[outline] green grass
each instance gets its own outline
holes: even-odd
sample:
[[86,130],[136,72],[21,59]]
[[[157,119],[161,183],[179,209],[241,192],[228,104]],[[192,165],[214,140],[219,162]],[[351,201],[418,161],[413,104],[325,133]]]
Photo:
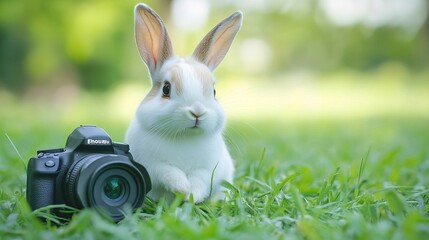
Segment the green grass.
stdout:
[[[428,114],[424,112],[414,115],[409,111],[402,115],[397,112],[382,115],[366,114],[348,118],[323,116],[282,118],[276,113],[265,119],[260,116],[253,118],[247,115],[230,118],[227,133],[229,145],[237,167],[234,183],[225,185],[230,191],[230,200],[223,202],[207,202],[197,205],[183,201],[180,196],[172,203],[146,201],[144,207],[133,214],[129,213],[123,221],[116,225],[88,208],[76,214],[71,221],[62,226],[44,225],[36,219],[44,213],[40,211],[30,212],[25,200],[26,162],[39,149],[63,146],[67,135],[80,123],[95,124],[105,129],[115,141],[121,141],[127,126],[127,116],[115,118],[103,115],[105,108],[98,97],[84,95],[76,105],[68,105],[67,109],[51,103],[23,102],[12,97],[4,97],[0,114],[0,239],[9,239],[286,239],[425,239],[429,234],[429,141]],[[426,97],[418,94],[417,99]],[[96,109],[97,104],[104,107]]]

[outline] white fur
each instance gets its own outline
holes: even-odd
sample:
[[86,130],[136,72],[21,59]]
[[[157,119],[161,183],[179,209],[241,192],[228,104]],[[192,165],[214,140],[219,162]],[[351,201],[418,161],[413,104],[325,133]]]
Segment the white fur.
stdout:
[[[170,40],[163,24],[158,15],[144,4],[138,4],[136,8],[136,35],[138,48],[141,56],[149,68],[154,86],[150,96],[146,97],[138,107],[136,114],[127,131],[125,140],[130,146],[130,150],[136,160],[147,168],[152,182],[152,189],[147,195],[156,201],[163,197],[171,200],[176,193],[182,193],[188,198],[192,195],[195,202],[200,202],[210,197],[210,189],[212,195],[222,198],[224,189],[220,185],[223,180],[232,182],[234,169],[233,161],[224,142],[222,134],[226,120],[224,112],[213,95],[214,79],[211,72],[223,58],[241,24],[241,13],[237,13],[219,24],[205,39],[205,43],[199,46],[193,56],[186,59],[178,58],[173,56]],[[171,85],[171,93],[169,97],[163,96],[162,87],[168,81]],[[206,45],[211,51],[210,56],[203,55],[207,52]],[[220,42],[224,45],[217,46],[216,42]],[[234,26],[233,30],[229,30],[230,26]]]
[[[127,139],[132,150],[133,156],[145,166],[149,173],[153,186],[148,196],[155,200],[157,200],[164,196],[170,199],[173,197],[172,193],[181,193],[187,196],[192,192],[195,202],[200,202],[209,197],[212,171],[214,171],[213,186],[213,194],[222,197],[220,183],[223,179],[232,183],[233,173],[233,163],[222,138],[219,134],[199,138],[178,140],[174,142],[149,133],[142,128],[135,118],[129,128],[127,134]],[[215,170],[216,163],[218,165]]]

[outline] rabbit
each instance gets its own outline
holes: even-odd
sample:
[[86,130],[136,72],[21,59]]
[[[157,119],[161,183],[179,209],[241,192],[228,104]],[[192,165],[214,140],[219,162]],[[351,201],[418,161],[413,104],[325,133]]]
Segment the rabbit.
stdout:
[[164,24],[158,14],[146,5],[141,3],[135,6],[135,35],[138,51],[142,59],[148,68],[152,82],[152,87],[138,107],[125,135],[125,142],[129,144],[131,153],[136,160],[147,168],[152,182],[152,189],[147,196],[156,202],[163,198],[171,201],[178,193],[185,196],[185,200],[200,203],[210,198],[222,200],[226,198],[225,193],[226,189],[221,185],[222,181],[233,182],[234,164],[223,138],[223,131],[226,121],[225,113],[215,97],[213,72],[225,56],[241,26],[243,15],[241,11],[237,11],[214,27],[199,43],[190,57],[182,58],[174,55],[171,43]]

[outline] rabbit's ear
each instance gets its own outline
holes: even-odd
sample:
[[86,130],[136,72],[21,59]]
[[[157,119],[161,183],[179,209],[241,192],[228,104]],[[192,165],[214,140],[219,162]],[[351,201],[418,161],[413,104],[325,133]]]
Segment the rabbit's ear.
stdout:
[[174,54],[173,53],[171,42],[161,18],[150,8],[146,5],[141,3],[135,6],[135,36],[138,49],[140,56],[147,65],[152,76],[161,67],[164,61]]
[[242,24],[242,17],[243,15],[241,11],[237,11],[214,27],[203,39],[198,45],[194,51],[193,56],[200,61],[204,63],[213,71],[218,65],[222,61],[230,47],[234,38],[239,30]]

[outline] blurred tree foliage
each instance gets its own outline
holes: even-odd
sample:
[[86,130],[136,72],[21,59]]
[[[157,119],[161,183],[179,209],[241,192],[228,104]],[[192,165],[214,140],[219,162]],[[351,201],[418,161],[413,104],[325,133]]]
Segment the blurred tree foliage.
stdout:
[[[0,5],[0,88],[5,88],[17,93],[22,92],[30,86],[40,85],[72,83],[88,89],[104,90],[127,79],[144,78],[140,75],[145,71],[136,51],[133,34],[133,7],[138,1],[96,0],[30,0],[1,0]],[[258,39],[265,43],[271,52],[269,64],[263,70],[263,74],[276,74],[295,69],[309,69],[322,72],[333,71],[343,68],[354,68],[362,71],[374,69],[384,62],[391,61],[399,62],[411,70],[421,70],[429,65],[429,25],[426,19],[426,25],[411,37],[402,30],[391,26],[369,29],[364,26],[339,27],[331,24],[320,10],[317,0],[307,0],[306,9],[285,11],[275,6],[283,1],[272,1],[273,7],[263,10],[245,9],[245,23],[234,47],[239,52],[241,43],[248,39]],[[209,23],[197,33],[186,33],[177,31],[177,35],[186,35],[188,40],[180,43],[173,37],[173,45],[185,44],[186,51],[191,52],[194,46],[213,25],[236,9],[235,1],[217,1],[212,0],[211,5]],[[170,32],[176,32],[170,18],[170,8],[173,0],[145,1],[158,12],[167,23]],[[233,57],[222,69],[227,73],[248,74],[246,69],[240,68],[239,57]],[[272,4],[267,0],[266,5]]]

